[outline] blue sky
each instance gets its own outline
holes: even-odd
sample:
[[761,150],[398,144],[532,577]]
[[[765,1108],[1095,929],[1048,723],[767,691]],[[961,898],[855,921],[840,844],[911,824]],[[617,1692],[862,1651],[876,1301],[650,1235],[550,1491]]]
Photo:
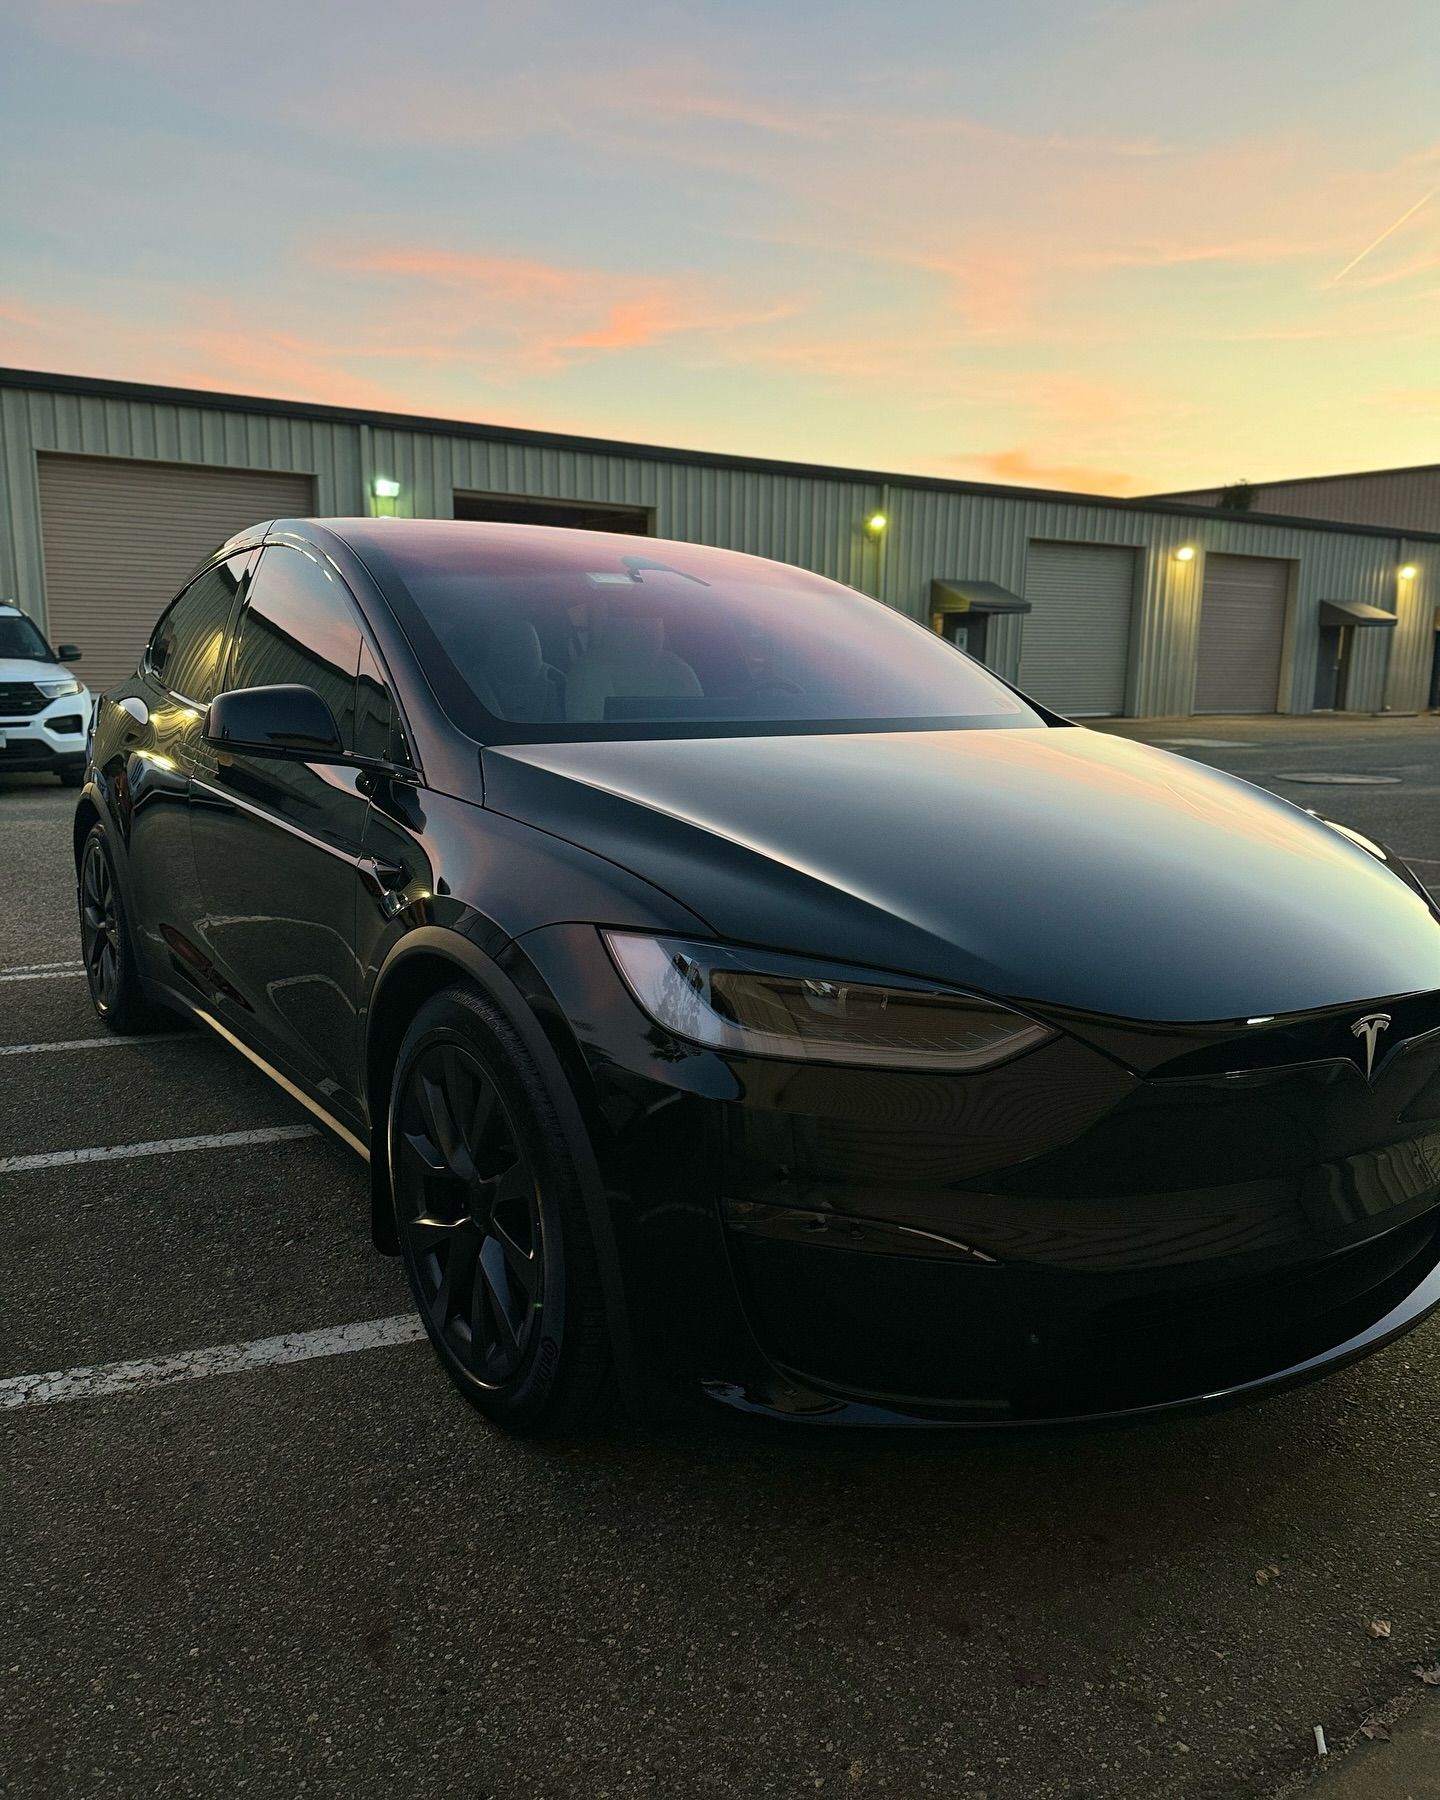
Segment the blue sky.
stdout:
[[415,411],[721,450],[1119,492],[1440,460],[1440,9],[1419,0],[1053,0],[678,4],[252,4],[243,8],[160,0],[45,0],[6,8],[7,53],[0,71],[0,360],[17,365]]

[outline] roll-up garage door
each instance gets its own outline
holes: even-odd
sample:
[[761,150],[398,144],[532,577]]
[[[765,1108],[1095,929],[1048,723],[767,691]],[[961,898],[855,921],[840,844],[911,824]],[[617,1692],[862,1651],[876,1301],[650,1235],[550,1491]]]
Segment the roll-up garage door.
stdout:
[[1135,551],[1127,548],[1056,542],[1034,542],[1029,545],[1024,594],[1033,609],[1024,620],[1019,686],[1044,704],[1068,716],[1114,716],[1124,710],[1135,574]]
[[1290,569],[1286,561],[1210,553],[1205,561],[1193,710],[1198,713],[1271,713],[1277,710]]
[[164,464],[139,460],[40,454],[38,463],[49,638],[74,643],[84,651],[79,673],[96,692],[119,682],[134,670],[155,621],[196,563],[238,530],[275,517],[306,517],[314,511],[313,477],[301,474]]

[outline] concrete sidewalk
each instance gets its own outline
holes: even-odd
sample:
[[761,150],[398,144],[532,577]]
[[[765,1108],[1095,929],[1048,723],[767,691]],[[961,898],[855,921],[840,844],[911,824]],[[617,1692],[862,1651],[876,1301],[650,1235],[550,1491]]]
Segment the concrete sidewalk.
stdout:
[[1421,1698],[1391,1726],[1391,1742],[1363,1742],[1304,1790],[1319,1800],[1440,1800],[1440,1689]]

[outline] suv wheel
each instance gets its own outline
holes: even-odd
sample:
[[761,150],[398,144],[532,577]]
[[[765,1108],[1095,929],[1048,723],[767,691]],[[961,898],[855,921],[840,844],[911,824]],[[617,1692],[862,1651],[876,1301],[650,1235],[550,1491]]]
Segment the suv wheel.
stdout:
[[508,1020],[476,989],[456,986],[433,997],[415,1018],[400,1048],[389,1098],[389,1160],[398,1239],[415,1301],[432,1344],[454,1384],[486,1416],[516,1434],[550,1434],[573,1429],[592,1413],[608,1383],[610,1361],[600,1278],[575,1163],[539,1072]]
[[99,1018],[116,1033],[135,1034],[151,1028],[157,1021],[156,1009],[146,1000],[103,825],[94,825],[83,845],[79,870],[79,908],[83,964],[92,1004]]

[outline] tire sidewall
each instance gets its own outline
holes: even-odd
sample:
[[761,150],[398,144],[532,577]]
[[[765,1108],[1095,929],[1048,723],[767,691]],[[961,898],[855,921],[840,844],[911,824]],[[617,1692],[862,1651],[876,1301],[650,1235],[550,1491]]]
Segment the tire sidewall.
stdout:
[[[479,1410],[516,1431],[539,1423],[550,1405],[566,1361],[567,1293],[567,1237],[560,1188],[567,1187],[578,1196],[578,1176],[554,1128],[547,1132],[530,1091],[530,1080],[518,1068],[489,1015],[509,1034],[502,1017],[481,995],[446,993],[426,1003],[407,1033],[396,1061],[387,1110],[387,1151],[397,1234],[409,1286],[432,1346],[452,1380]],[[465,1048],[495,1087],[534,1173],[541,1230],[541,1322],[521,1368],[508,1382],[493,1386],[478,1380],[434,1328],[421,1289],[408,1237],[401,1220],[402,1198],[396,1151],[405,1086],[418,1058],[433,1045],[449,1042]]]

